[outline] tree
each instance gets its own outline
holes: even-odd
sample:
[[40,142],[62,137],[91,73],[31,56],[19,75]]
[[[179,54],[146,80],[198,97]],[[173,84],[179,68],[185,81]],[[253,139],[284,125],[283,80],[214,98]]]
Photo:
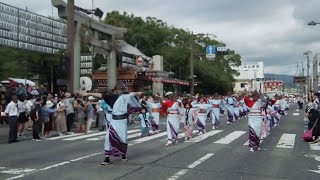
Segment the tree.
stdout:
[[[136,47],[150,57],[159,54],[164,57],[164,68],[167,72],[170,70],[175,73],[176,77],[187,80],[190,79],[189,69],[190,50],[190,46],[192,43],[195,54],[203,53],[206,46],[209,45],[222,46],[226,47],[225,43],[216,40],[204,35],[193,36],[191,32],[171,26],[169,26],[164,22],[154,17],[147,17],[144,21],[141,17],[137,17],[132,14],[130,15],[125,12],[121,14],[117,11],[109,12],[103,22],[116,26],[126,28],[128,32],[125,35],[124,40],[130,44]],[[225,93],[230,90],[234,81],[233,76],[238,74],[233,68],[241,65],[241,56],[230,49],[227,56],[221,55],[217,55],[215,62],[206,60],[200,61],[198,57],[195,57],[195,73],[197,76],[196,80],[198,84],[195,91],[205,93],[212,93],[216,92],[221,93]],[[184,87],[182,91],[189,91],[188,87]]]

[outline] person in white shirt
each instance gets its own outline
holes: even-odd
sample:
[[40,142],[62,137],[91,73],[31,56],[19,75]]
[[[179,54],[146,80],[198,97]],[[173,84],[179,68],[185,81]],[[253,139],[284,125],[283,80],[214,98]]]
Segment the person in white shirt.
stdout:
[[10,124],[9,136],[8,143],[18,142],[17,137],[17,132],[18,116],[18,112],[17,101],[18,103],[17,96],[15,95],[12,96],[12,101],[8,104],[5,110],[6,115],[9,117],[9,126]]

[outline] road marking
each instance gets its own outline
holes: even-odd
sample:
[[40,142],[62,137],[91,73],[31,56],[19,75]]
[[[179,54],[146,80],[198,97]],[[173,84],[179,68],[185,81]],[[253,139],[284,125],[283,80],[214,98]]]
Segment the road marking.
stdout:
[[102,153],[100,152],[96,153],[95,153],[85,156],[71,160],[70,161],[70,162],[74,162],[84,159],[98,155],[99,155]]
[[188,172],[189,170],[194,168],[202,163],[208,159],[215,154],[212,153],[208,153],[210,154],[207,154],[191,164],[186,167],[190,169],[183,169],[179,171],[168,179],[169,180],[175,180],[179,178]]
[[9,169],[0,171],[0,175],[1,173],[4,174],[11,174],[16,175],[26,173],[31,172],[37,169],[32,169],[24,168],[26,169],[20,168],[16,168],[18,169]]
[[222,144],[228,144],[232,142],[247,132],[245,131],[235,131],[230,134],[222,138],[215,142],[213,143]]
[[317,144],[310,144],[310,149],[313,150],[319,151],[320,149],[320,143],[315,143]]
[[[262,144],[264,141],[271,133],[268,132],[266,137],[262,140],[260,140],[260,144]],[[242,145],[248,146],[249,144],[249,140],[248,140]]]
[[80,136],[73,137],[64,139],[61,140],[70,141],[76,140],[83,139],[95,136],[101,135],[107,133],[105,132],[99,132],[97,133],[87,134]]
[[[106,134],[105,130],[104,132],[100,132],[96,133],[88,134],[80,136],[74,137],[63,139],[61,140],[72,141],[81,139],[85,139],[87,138],[101,135]],[[136,129],[134,130],[129,130],[128,133],[137,132],[141,130]]]
[[[92,141],[96,141],[105,139],[105,134],[104,136],[100,136],[92,138],[89,138],[85,140]],[[138,137],[142,134],[140,133],[135,133],[137,134],[132,134],[128,135],[127,139],[134,138],[134,137]],[[128,130],[128,133],[137,132],[141,131],[139,130],[132,130],[129,132]]]
[[293,148],[294,146],[296,134],[283,134],[280,139],[276,147],[281,148]]
[[133,141],[133,144],[136,144],[140,143],[154,139],[164,136],[168,133],[167,132],[164,132],[150,136],[141,138]]
[[224,130],[213,130],[211,131],[206,133],[191,139],[184,142],[199,142],[212,136],[222,132]]
[[85,134],[83,133],[77,133],[73,134],[60,136],[55,137],[47,138],[47,140],[51,140],[62,139],[72,137],[83,135]]
[[[134,133],[136,134],[131,134],[127,136],[127,138],[128,140],[136,137],[140,137],[141,135],[141,133]],[[105,136],[101,136],[93,138],[91,138],[85,140],[91,141],[95,141],[105,139]]]
[[293,113],[293,116],[299,116],[299,113]]
[[[185,133],[179,133],[178,136],[179,140],[181,138],[184,138],[185,137]],[[194,134],[199,131],[197,130],[193,130],[192,134]],[[165,138],[160,141],[165,141],[168,139],[166,138]]]
[[[8,180],[19,179],[31,174],[36,173],[40,171],[44,171],[49,169],[54,168],[61,166],[63,166],[67,164],[85,159],[98,155],[102,155],[102,152],[98,152],[96,153],[90,154],[85,156],[67,161],[66,161],[49,166],[36,170],[26,173],[16,176],[6,179]],[[135,144],[141,143],[147,141],[160,137],[166,135],[166,132],[163,132],[155,135],[142,138],[138,139],[139,140],[134,140],[133,143],[127,145],[131,146]]]

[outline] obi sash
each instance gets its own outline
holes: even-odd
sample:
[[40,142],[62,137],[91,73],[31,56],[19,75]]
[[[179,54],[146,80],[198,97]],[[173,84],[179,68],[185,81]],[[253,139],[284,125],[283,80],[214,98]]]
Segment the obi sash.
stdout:
[[157,109],[156,108],[152,109],[152,112],[155,113],[159,113],[160,111],[160,109]]
[[218,104],[212,104],[212,108],[220,108],[220,105]]

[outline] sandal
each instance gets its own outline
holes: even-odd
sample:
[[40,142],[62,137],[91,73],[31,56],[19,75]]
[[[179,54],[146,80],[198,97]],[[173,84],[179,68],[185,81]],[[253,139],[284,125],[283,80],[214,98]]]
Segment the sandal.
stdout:
[[122,159],[122,162],[128,162],[128,159]]

